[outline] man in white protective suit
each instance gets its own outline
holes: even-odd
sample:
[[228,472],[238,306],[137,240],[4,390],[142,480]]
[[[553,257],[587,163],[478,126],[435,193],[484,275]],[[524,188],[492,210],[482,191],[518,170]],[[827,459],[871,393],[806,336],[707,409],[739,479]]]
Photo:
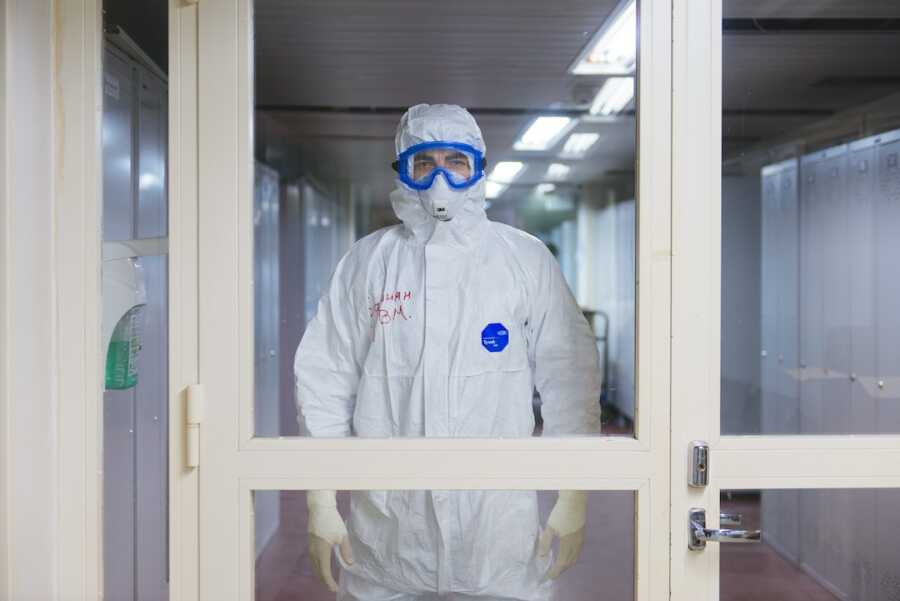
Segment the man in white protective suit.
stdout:
[[[542,399],[543,436],[598,434],[601,375],[594,335],[565,282],[555,258],[539,239],[505,224],[489,221],[485,212],[485,145],[477,122],[459,106],[419,104],[402,116],[396,135],[397,186],[390,199],[401,224],[383,228],[360,239],[340,261],[296,352],[295,366],[300,429],[314,437],[531,437],[534,429],[533,387]],[[537,495],[534,491],[433,491],[361,491],[352,493],[348,529],[337,510],[334,490],[308,492],[310,554],[317,573],[341,601],[484,600],[553,600],[555,578],[576,561],[584,541],[586,492],[561,491],[543,532],[539,522]],[[331,574],[331,554],[336,545],[341,571],[338,585]],[[555,560],[550,552],[555,537],[561,542]]]

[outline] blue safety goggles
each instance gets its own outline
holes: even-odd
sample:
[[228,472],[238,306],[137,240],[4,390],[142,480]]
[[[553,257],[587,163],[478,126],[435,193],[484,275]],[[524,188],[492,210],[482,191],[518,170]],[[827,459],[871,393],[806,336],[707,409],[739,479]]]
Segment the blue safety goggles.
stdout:
[[473,185],[484,176],[486,162],[481,151],[468,144],[456,142],[432,141],[414,145],[402,152],[392,166],[403,183],[415,190],[424,190],[430,188],[438,174],[442,174],[450,187],[456,189],[464,189]]

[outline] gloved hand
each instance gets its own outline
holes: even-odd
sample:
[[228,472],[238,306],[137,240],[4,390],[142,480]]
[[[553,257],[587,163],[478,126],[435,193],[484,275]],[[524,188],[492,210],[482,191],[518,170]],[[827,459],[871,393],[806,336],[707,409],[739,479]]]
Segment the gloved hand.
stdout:
[[331,490],[307,491],[309,550],[314,570],[320,578],[332,592],[337,592],[337,585],[333,577],[331,567],[331,555],[334,545],[340,545],[341,558],[349,565],[354,561],[346,527],[337,509],[336,500],[336,491]]
[[543,579],[555,579],[577,561],[584,544],[587,506],[587,491],[560,491],[557,501],[548,519],[547,524],[540,537],[538,545],[539,556],[545,556],[550,552],[554,538],[559,537],[560,541],[558,554],[555,561]]

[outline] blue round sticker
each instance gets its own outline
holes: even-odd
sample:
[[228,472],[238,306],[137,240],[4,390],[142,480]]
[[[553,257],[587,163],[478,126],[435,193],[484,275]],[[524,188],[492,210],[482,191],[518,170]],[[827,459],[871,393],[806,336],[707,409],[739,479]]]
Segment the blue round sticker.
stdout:
[[489,323],[482,331],[481,335],[482,345],[490,352],[499,352],[505,349],[508,343],[509,336],[507,328],[502,323]]

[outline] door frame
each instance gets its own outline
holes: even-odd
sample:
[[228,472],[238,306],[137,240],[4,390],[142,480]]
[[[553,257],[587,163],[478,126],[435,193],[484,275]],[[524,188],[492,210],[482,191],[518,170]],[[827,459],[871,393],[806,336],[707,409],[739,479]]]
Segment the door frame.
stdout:
[[[28,577],[6,578],[11,574],[25,574],[30,566],[16,566],[11,550],[16,544],[14,536],[3,540],[1,589],[14,597],[37,595],[48,598],[99,599],[103,594],[103,386],[101,321],[102,127],[103,26],[101,0],[80,0],[72,2],[55,2],[45,10],[49,22],[39,24],[51,31],[54,58],[49,72],[37,74],[53,81],[52,112],[42,116],[53,126],[46,170],[52,171],[53,206],[49,272],[45,274],[56,314],[49,340],[45,373],[54,375],[52,403],[56,406],[55,424],[48,420],[57,445],[35,448],[9,431],[6,412],[19,400],[8,397],[4,386],[0,440],[5,448],[27,449],[36,458],[32,465],[53,465],[31,492],[56,508],[46,517],[54,523],[42,552],[47,561],[40,563],[40,581],[46,583],[46,591],[37,594]],[[197,347],[197,157],[196,72],[197,5],[190,0],[169,0],[169,229],[171,237],[169,272],[169,525],[170,599],[199,599],[195,568],[198,551],[196,532],[198,477],[196,471],[184,468],[186,453],[184,434],[184,392],[188,384],[196,381]],[[11,256],[3,251],[3,286],[11,283]],[[6,331],[2,331],[4,348],[14,348]],[[19,547],[39,548],[39,542]],[[6,507],[17,520],[16,508]],[[4,469],[4,487],[10,482]],[[5,213],[8,188],[3,198]]]
[[[635,438],[485,440],[481,439],[259,439],[252,437],[252,363],[241,343],[252,337],[252,298],[248,284],[252,269],[252,232],[249,210],[240,210],[252,197],[250,1],[244,0],[203,0],[199,3],[197,59],[198,151],[199,300],[233,298],[234,303],[208,303],[198,312],[199,350],[198,382],[203,385],[207,402],[201,434],[200,499],[219,499],[199,508],[200,547],[210,551],[200,556],[199,583],[207,598],[250,598],[253,588],[251,490],[405,488],[483,488],[626,490],[636,491],[637,535],[636,591],[638,600],[668,599],[669,428],[670,214],[671,5],[668,0],[645,0],[640,6],[641,67],[639,75],[642,100],[638,131],[642,164],[655,166],[639,172],[638,235],[638,363],[646,367],[638,372],[639,404]],[[240,524],[240,528],[222,529],[221,524]],[[234,94],[213,93],[221,89],[235,90]]]
[[[673,94],[673,225],[672,422],[671,454],[672,496],[671,528],[672,540],[672,599],[711,601],[719,598],[719,544],[711,544],[702,552],[688,551],[688,510],[693,506],[707,509],[708,527],[718,528],[720,490],[879,488],[900,488],[900,435],[724,435],[720,434],[722,214],[722,0],[692,0],[688,2],[674,2],[673,79],[677,94]],[[688,487],[689,444],[696,439],[708,442],[710,458],[709,486],[703,488]]]

